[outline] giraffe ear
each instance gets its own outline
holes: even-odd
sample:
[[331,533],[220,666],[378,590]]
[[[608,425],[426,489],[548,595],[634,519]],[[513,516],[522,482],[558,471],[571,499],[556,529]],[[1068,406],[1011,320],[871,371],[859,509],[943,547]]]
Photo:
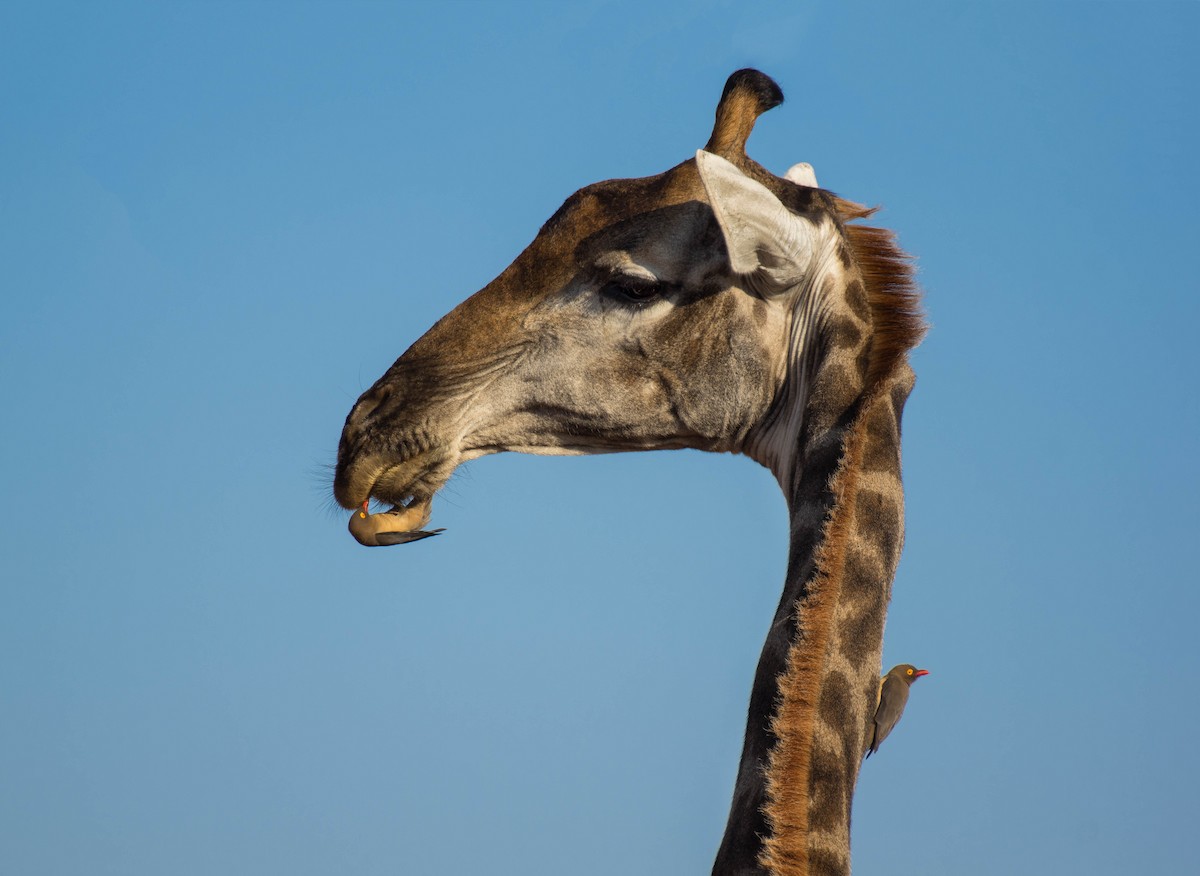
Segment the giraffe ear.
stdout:
[[756,292],[769,295],[781,293],[797,285],[807,271],[813,251],[812,227],[787,209],[778,198],[763,185],[747,176],[727,160],[702,150],[697,152],[696,163],[711,206],[723,234],[733,271],[750,280]]
[[785,174],[785,178],[796,184],[814,188],[818,187],[816,176],[812,165],[806,162],[800,162],[792,166]]

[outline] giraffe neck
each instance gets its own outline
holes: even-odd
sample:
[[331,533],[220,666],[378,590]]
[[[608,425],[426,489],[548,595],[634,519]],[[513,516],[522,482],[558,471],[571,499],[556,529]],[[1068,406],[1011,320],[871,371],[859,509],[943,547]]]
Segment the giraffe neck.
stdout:
[[788,571],[783,593],[760,658],[751,697],[744,748],[727,830],[714,867],[714,874],[768,874],[772,876],[849,873],[851,804],[880,666],[884,619],[903,534],[903,502],[900,484],[899,424],[902,407],[912,384],[911,370],[902,362],[868,386],[870,331],[855,295],[866,296],[862,284],[853,279],[843,290],[848,306],[831,315],[822,329],[822,354],[811,381],[786,491],[791,519]]
[[[776,677],[777,700],[770,722],[772,744],[765,773],[765,812],[769,829],[759,861],[772,876],[850,873],[850,824],[852,800],[866,742],[866,728],[876,703],[886,611],[903,538],[903,496],[900,481],[899,426],[901,409],[912,385],[911,373],[906,367],[859,400],[841,438],[842,453],[833,475],[822,484],[801,476],[792,504],[792,540],[786,593],[795,595],[782,628],[790,634],[782,673]],[[819,521],[813,511],[824,507],[827,513]]]

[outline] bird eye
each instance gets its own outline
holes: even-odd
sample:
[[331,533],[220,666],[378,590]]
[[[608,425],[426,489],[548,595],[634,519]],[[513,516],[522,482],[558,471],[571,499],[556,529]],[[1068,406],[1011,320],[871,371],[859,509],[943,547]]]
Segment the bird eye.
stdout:
[[664,288],[659,284],[634,282],[625,278],[618,280],[611,280],[603,285],[600,291],[602,295],[636,304],[645,304],[661,296]]
[[911,675],[913,674],[913,670],[911,669],[907,669],[909,670],[906,670],[907,675]]

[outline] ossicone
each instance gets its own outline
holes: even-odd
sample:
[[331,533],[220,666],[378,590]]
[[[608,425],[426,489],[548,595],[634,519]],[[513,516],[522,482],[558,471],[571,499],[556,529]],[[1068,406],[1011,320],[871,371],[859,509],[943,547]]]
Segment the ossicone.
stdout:
[[758,116],[783,102],[783,93],[775,81],[758,70],[747,68],[734,72],[727,80],[716,111],[714,127],[705,151],[719,155],[737,163],[739,158],[744,157],[746,144]]

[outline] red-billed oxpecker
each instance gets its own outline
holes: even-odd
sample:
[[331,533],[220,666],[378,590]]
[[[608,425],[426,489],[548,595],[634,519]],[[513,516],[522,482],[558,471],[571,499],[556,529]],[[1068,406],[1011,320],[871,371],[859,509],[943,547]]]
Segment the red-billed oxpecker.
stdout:
[[396,505],[388,511],[373,514],[369,512],[369,501],[364,501],[360,509],[351,516],[348,529],[357,541],[366,546],[385,546],[411,542],[438,534],[445,529],[426,531],[419,529],[428,523],[430,516],[430,502],[413,502],[406,506]]
[[871,736],[865,756],[868,757],[876,751],[898,722],[907,703],[910,687],[917,678],[929,674],[929,670],[919,669],[910,664],[901,664],[894,667],[880,679],[880,687],[879,702],[870,728]]

